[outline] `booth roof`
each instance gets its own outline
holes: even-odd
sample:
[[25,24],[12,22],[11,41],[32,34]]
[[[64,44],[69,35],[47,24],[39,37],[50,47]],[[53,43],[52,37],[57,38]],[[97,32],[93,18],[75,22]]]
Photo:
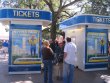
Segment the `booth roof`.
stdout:
[[41,24],[46,24],[46,25],[51,23],[52,19],[52,13],[48,11],[39,10],[31,9],[23,9],[13,8],[15,9],[11,8],[1,8],[0,11],[0,21],[2,21],[6,20],[4,21],[9,20],[7,21],[16,20],[27,20],[31,21],[29,20],[33,21],[37,21],[43,23]]
[[110,16],[106,16],[94,15],[90,14],[86,15],[88,14],[82,14],[84,15],[80,15],[72,17],[60,23],[59,22],[59,27],[60,29],[64,29],[72,26],[80,25],[84,24],[82,25],[91,24],[110,24]]

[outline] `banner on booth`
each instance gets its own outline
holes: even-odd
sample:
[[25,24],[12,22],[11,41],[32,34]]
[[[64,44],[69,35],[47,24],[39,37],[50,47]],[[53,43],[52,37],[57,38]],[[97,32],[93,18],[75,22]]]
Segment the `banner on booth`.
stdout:
[[87,50],[86,63],[97,63],[104,62],[108,62],[107,49],[107,41],[108,43],[107,38],[108,40],[107,35],[107,30],[102,30],[92,29],[94,30],[88,29],[87,34]]
[[[13,29],[12,32],[12,63],[15,64],[36,64],[36,59],[34,59],[39,57],[39,31],[37,30],[27,30]],[[33,48],[31,44],[33,43],[35,43],[35,45],[33,44]],[[32,38],[33,37],[36,39],[32,40]],[[31,52],[32,50],[32,54]]]
[[[39,58],[41,58],[40,51],[40,30],[34,29],[31,28],[33,27],[32,25],[30,30],[28,26],[23,26],[24,27],[18,26],[16,24],[17,28],[16,27],[11,29],[11,64],[16,65],[26,65],[39,64],[41,63],[41,59]],[[28,27],[28,30],[27,28]]]

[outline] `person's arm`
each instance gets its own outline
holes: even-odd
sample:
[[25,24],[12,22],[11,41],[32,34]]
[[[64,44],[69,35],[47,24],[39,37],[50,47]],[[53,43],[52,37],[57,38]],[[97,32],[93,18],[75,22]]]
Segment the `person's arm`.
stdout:
[[29,38],[28,43],[31,44],[31,39],[30,40]]
[[35,44],[39,42],[39,39],[37,37],[35,40]]
[[54,53],[52,49],[50,47],[50,52],[53,54]]
[[65,51],[64,54],[64,60],[67,56],[67,53]]
[[53,60],[54,58],[54,53],[52,49],[50,48],[51,59]]
[[64,50],[64,60],[67,56],[67,45],[65,45]]

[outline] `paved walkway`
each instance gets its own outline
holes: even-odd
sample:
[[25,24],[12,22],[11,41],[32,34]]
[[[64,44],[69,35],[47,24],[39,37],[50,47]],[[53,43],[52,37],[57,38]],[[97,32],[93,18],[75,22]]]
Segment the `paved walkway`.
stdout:
[[[9,75],[8,72],[8,65],[7,58],[4,59],[3,57],[0,57],[0,83],[43,83],[43,73],[41,74],[35,74],[21,75]],[[74,76],[75,74],[74,78],[74,80],[75,78],[74,83],[104,83],[104,81],[99,77],[102,75],[110,75],[110,70],[102,71],[97,71],[85,72],[80,70],[76,68],[75,71],[75,72]],[[54,68],[54,73],[53,80],[54,78],[54,83],[64,83],[61,81],[56,80],[55,73],[56,65]]]

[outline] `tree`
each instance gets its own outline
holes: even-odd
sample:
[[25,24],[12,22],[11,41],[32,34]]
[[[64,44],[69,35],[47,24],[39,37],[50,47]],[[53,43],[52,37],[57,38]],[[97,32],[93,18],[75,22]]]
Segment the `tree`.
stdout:
[[80,1],[82,0],[43,0],[47,5],[52,13],[52,18],[51,31],[51,36],[52,40],[55,40],[56,36],[56,29],[58,28],[58,24],[59,20],[62,16],[62,12],[63,13],[66,11],[66,13],[69,13],[65,10],[70,6],[73,5],[79,2]]
[[13,5],[13,7],[24,8],[35,9],[48,10],[52,12],[52,23],[50,25],[51,36],[52,40],[55,40],[56,36],[56,30],[58,29],[58,25],[60,21],[75,15],[76,14],[78,13],[74,12],[69,12],[72,10],[69,8],[68,7],[73,5],[74,6],[78,4],[79,4],[80,1],[83,1],[81,0],[14,0],[18,3],[15,5]]
[[37,9],[50,10],[52,13],[52,18],[51,29],[50,27],[51,31],[50,29],[51,33],[51,36],[52,40],[55,40],[56,36],[56,30],[58,29],[58,25],[59,21],[64,20],[62,19],[70,17],[76,14],[74,11],[73,13],[71,12],[72,13],[69,12],[70,10],[68,7],[72,5],[77,5],[79,1],[82,1],[80,0],[25,0],[23,3],[23,0],[21,0],[23,5],[26,7],[30,8],[31,9]]
[[46,9],[45,6],[45,2],[42,0],[19,0],[18,3],[19,3],[19,7],[23,7],[21,8],[25,7],[24,8],[34,9],[38,9],[43,10],[41,9]]
[[110,0],[88,0],[88,4],[87,2],[85,9],[85,13],[92,14],[105,15],[110,15]]
[[9,7],[14,8],[23,8],[36,9],[42,9],[40,10],[45,9],[45,2],[42,0],[2,0],[4,1],[0,0],[0,6],[3,7],[7,7],[11,8]]

